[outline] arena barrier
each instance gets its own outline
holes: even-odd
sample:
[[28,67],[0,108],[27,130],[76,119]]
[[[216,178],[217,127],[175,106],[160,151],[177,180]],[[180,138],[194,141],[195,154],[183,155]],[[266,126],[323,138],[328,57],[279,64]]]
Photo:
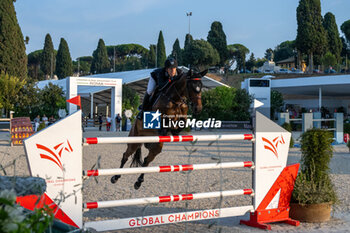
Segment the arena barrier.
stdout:
[[[32,136],[24,141],[29,168],[32,176],[38,176],[46,179],[47,185],[47,191],[43,197],[29,196],[18,198],[17,202],[26,208],[31,209],[41,207],[45,204],[54,209],[55,217],[70,225],[80,228],[92,227],[98,231],[104,231],[181,222],[237,216],[241,216],[250,213],[250,220],[241,220],[241,224],[267,229],[271,229],[270,222],[283,222],[297,226],[299,222],[289,218],[289,203],[299,167],[299,164],[286,166],[291,134],[258,112],[256,114],[254,134],[164,136],[146,137],[85,138],[83,144],[114,143],[141,143],[206,141],[250,140],[253,144],[252,161],[199,164],[171,165],[166,166],[133,168],[88,170],[82,172],[82,141],[81,112],[80,110]],[[238,190],[227,190],[203,193],[178,194],[166,196],[137,198],[136,199],[101,201],[82,203],[82,178],[92,176],[170,172],[212,169],[229,169],[242,167],[251,168],[253,173],[253,189],[245,188]],[[83,210],[121,206],[138,205],[167,202],[184,201],[207,198],[214,198],[238,195],[252,195],[252,205],[215,209],[199,210],[176,213],[88,222],[83,222]]]

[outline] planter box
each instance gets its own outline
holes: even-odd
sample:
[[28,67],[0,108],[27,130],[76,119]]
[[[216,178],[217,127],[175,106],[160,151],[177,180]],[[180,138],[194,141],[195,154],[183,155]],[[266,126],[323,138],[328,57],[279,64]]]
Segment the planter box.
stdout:
[[330,203],[310,204],[304,204],[290,203],[290,218],[298,220],[304,222],[324,222],[329,220],[330,218],[332,204]]

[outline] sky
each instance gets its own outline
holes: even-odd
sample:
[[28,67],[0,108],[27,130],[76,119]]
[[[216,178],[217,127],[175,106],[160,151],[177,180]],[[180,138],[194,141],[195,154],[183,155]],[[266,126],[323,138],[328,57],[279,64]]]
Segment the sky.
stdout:
[[[29,36],[30,40],[27,46],[27,53],[43,48],[46,33],[50,33],[56,51],[62,36],[68,43],[72,59],[82,56],[91,56],[101,37],[107,45],[114,45],[130,43],[136,43],[148,48],[150,44],[156,44],[158,39],[159,31],[162,30],[165,42],[167,56],[171,53],[173,44],[177,37],[183,49],[185,36],[189,31],[189,17],[190,19],[190,32],[194,39],[206,39],[212,22],[217,21],[221,22],[227,39],[227,44],[239,43],[244,45],[258,57],[263,57],[266,48],[274,48],[283,41],[295,39],[297,30],[296,11],[299,1],[294,0],[170,0],[39,0],[16,0],[15,7],[18,21],[24,37]],[[321,0],[322,16],[331,11],[335,16],[338,27],[345,21],[350,19],[350,0]],[[193,12],[191,17],[186,16],[186,12]]]

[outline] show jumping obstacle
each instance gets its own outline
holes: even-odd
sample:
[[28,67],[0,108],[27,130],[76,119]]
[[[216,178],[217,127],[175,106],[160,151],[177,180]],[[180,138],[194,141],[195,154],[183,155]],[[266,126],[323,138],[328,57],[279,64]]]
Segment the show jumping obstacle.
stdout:
[[[253,189],[228,190],[213,192],[174,195],[121,200],[102,201],[82,203],[82,194],[81,189],[82,183],[82,150],[81,111],[77,111],[59,122],[43,130],[24,141],[27,158],[32,176],[37,176],[45,178],[47,182],[47,190],[44,197],[38,201],[38,197],[29,196],[16,200],[23,206],[30,209],[47,204],[51,204],[56,212],[55,217],[60,219],[64,222],[80,228],[86,228],[91,227],[99,231],[113,230],[182,222],[244,215],[250,211],[250,220],[241,220],[241,224],[267,229],[271,229],[270,222],[283,222],[297,226],[300,223],[289,218],[289,203],[298,169],[300,164],[286,166],[289,147],[290,133],[280,127],[258,112],[256,114],[255,134],[202,135],[140,137],[132,137],[84,138],[84,145],[107,143],[145,143],[178,142],[249,140],[253,142],[253,161],[198,164],[173,165],[152,167],[89,170],[83,171],[83,177],[148,173],[156,173],[218,169],[251,168],[253,172]],[[226,208],[190,211],[175,213],[101,221],[83,222],[83,207],[85,210],[120,206],[141,205],[153,203],[173,202],[209,198],[213,198],[238,195],[250,195],[253,199],[252,205]],[[62,193],[69,196],[56,200]]]

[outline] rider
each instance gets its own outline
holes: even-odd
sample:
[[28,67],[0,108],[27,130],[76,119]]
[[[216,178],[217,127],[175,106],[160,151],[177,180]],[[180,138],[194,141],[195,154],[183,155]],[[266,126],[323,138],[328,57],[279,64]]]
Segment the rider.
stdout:
[[140,111],[137,117],[138,119],[142,119],[144,110],[145,111],[150,110],[151,107],[150,98],[157,87],[159,91],[163,89],[162,88],[172,81],[181,76],[182,72],[182,70],[177,68],[178,64],[175,58],[169,58],[165,61],[164,65],[164,68],[155,69],[151,74],[148,84],[147,88]]

